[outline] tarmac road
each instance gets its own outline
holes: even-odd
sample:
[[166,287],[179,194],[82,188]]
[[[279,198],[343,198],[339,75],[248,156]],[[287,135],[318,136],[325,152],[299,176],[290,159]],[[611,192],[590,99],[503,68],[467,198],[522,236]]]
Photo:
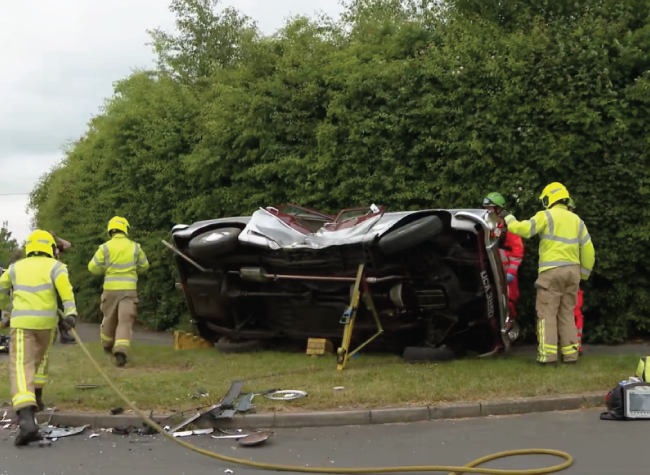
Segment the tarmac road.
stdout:
[[[620,474],[631,475],[648,473],[646,458],[647,438],[650,422],[626,422],[600,421],[598,410],[448,421],[435,421],[410,424],[279,430],[264,446],[244,448],[232,440],[212,440],[209,435],[189,437],[184,440],[231,456],[275,463],[317,466],[373,466],[443,464],[462,465],[487,454],[510,449],[545,448],[566,450],[577,460],[573,466],[561,474]],[[89,439],[90,432],[56,441],[48,448],[34,446],[18,449],[13,446],[11,433],[0,431],[0,475],[22,475],[95,474],[128,475],[135,473],[154,473],[158,475],[184,475],[222,474],[229,468],[236,475],[263,473],[258,470],[231,465],[190,452],[158,436],[121,436],[104,433],[98,438]],[[560,460],[544,456],[529,456],[494,462],[487,465],[496,468],[523,469],[553,465]]]

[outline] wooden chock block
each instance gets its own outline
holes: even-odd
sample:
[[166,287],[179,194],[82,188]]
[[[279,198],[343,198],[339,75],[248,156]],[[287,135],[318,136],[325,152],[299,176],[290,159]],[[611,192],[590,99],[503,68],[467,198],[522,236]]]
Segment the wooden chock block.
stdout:
[[174,350],[182,350],[206,348],[213,348],[213,344],[202,338],[198,336],[194,335],[190,333],[179,331],[174,331]]
[[334,353],[333,346],[332,342],[328,339],[314,338],[309,338],[306,353],[308,355],[317,356]]

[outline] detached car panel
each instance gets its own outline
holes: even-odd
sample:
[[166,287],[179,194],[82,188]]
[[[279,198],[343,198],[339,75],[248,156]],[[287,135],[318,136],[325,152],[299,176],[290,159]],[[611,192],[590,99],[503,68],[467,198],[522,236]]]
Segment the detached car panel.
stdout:
[[[175,254],[183,291],[196,328],[202,337],[215,341],[224,336],[234,342],[249,340],[294,340],[303,342],[307,338],[329,338],[339,343],[342,335],[341,317],[349,305],[354,278],[360,264],[364,264],[372,296],[384,329],[383,335],[373,342],[371,349],[399,351],[411,346],[446,347],[462,354],[467,351],[488,354],[507,349],[517,333],[508,317],[506,277],[498,252],[497,216],[484,210],[433,210],[387,212],[385,207],[372,206],[342,210],[335,216],[292,205],[258,209],[252,216],[217,219],[175,226],[172,231],[174,245],[187,259]],[[360,306],[353,339],[363,340],[376,331],[371,313]]]

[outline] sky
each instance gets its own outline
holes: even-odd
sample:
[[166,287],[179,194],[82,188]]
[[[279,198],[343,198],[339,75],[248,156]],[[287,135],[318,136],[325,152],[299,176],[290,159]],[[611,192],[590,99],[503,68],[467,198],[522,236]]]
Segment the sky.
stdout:
[[[127,76],[135,69],[152,66],[155,58],[148,43],[150,39],[146,31],[156,28],[174,31],[174,19],[166,0],[22,0],[0,2],[0,57],[3,63],[0,78],[0,224],[6,221],[15,238],[21,242],[30,234],[31,217],[27,212],[28,195],[43,174],[48,172],[63,156],[63,148],[83,135],[90,119],[97,114],[105,99],[111,96],[114,82]],[[288,17],[298,14],[311,15],[321,11],[336,17],[342,10],[338,0],[223,0],[223,6],[233,6],[256,21],[262,32],[269,34],[280,28]],[[65,236],[65,230],[55,230],[60,236]]]

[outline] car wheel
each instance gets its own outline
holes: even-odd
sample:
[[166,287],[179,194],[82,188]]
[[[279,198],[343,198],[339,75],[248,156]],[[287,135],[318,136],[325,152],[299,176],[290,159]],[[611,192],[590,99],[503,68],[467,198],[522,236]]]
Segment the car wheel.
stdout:
[[463,356],[461,353],[448,347],[443,346],[438,348],[424,347],[406,347],[403,353],[403,359],[408,362],[416,362],[421,361],[425,362],[434,361],[449,361],[457,359]]
[[238,241],[238,237],[241,232],[240,228],[219,228],[200,234],[192,239],[189,243],[188,248],[188,252],[191,257],[201,260],[207,260],[233,251],[237,247]]
[[423,243],[441,233],[444,227],[442,220],[436,216],[426,216],[400,228],[382,237],[378,242],[378,246],[384,255],[389,255],[394,254]]
[[232,341],[226,337],[222,337],[217,341],[216,346],[217,350],[223,353],[229,354],[234,353],[247,353],[261,350],[262,346],[260,340],[251,340],[238,342]]

